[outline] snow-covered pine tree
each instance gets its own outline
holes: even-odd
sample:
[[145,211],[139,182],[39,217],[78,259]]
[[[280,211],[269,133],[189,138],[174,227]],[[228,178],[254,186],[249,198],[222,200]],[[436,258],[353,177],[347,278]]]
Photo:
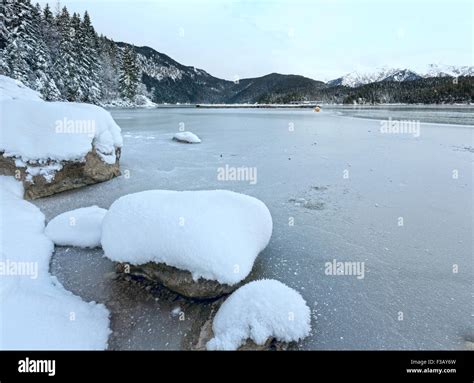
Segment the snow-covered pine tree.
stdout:
[[101,99],[107,102],[109,102],[120,97],[119,87],[119,79],[120,59],[117,47],[114,41],[104,36],[100,36],[98,41],[99,43],[99,53],[101,66],[100,67],[100,75]]
[[82,101],[96,103],[99,101],[101,93],[100,88],[99,81],[100,65],[98,61],[98,45],[96,33],[91,23],[88,12],[86,11],[82,22],[80,26],[80,30],[77,43],[80,47],[81,67],[83,79],[82,85],[85,86],[82,90]]
[[32,49],[28,57],[28,61],[32,72],[31,77],[29,82],[35,90],[39,91],[48,100],[56,100],[60,99],[60,94],[54,81],[51,71],[52,64],[51,61],[51,56],[43,35],[43,22],[41,9],[38,3],[37,5],[31,8],[31,28],[29,32],[32,34],[31,39]]
[[[54,101],[63,99],[61,93],[56,82],[60,75],[56,65],[57,58],[59,53],[59,34],[54,16],[48,4],[47,3],[40,18],[39,33],[48,55],[46,58],[47,64],[45,71],[47,78],[47,82],[41,91],[45,99]],[[41,10],[39,7],[38,10],[41,14]]]
[[122,53],[122,62],[119,81],[120,87],[120,92],[122,97],[133,102],[137,93],[139,70],[136,54],[134,48],[130,45],[126,45]]
[[32,19],[32,7],[29,0],[18,0],[6,3],[7,7],[5,8],[10,14],[8,17],[5,27],[8,40],[2,53],[6,62],[6,66],[5,71],[8,76],[18,79],[28,85],[35,85],[29,83],[32,77],[32,68],[30,68],[29,58],[33,48],[31,27]]
[[12,20],[14,16],[13,11],[13,0],[2,0],[1,6],[0,19],[0,74],[6,75],[10,72],[9,64],[7,60],[7,53],[6,48],[10,41],[12,37],[12,30],[11,26],[12,24]]
[[[70,101],[75,101],[77,96],[78,88],[78,70],[76,60],[76,51],[74,46],[75,30],[72,24],[72,20],[66,7],[63,7],[56,19],[57,28],[59,33],[59,48],[58,57],[55,65],[59,74],[60,83],[58,84],[62,95],[62,97]],[[77,23],[77,16],[76,18],[76,25]]]

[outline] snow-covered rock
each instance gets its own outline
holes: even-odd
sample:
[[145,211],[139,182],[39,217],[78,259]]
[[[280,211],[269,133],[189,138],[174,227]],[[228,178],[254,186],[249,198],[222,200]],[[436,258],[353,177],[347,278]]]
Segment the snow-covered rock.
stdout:
[[311,330],[310,315],[310,310],[305,301],[298,292],[275,280],[260,280],[246,284],[234,292],[222,305],[217,312],[213,321],[212,330],[214,337],[207,344],[207,350],[235,350],[246,343],[249,339],[258,345],[262,345],[272,338],[282,342],[291,342],[300,340],[308,336]]
[[[264,203],[253,197],[223,190],[207,191],[177,191],[153,190],[128,195],[120,198],[112,204],[103,221],[101,242],[106,256],[114,261],[136,265],[144,265],[149,263],[162,264],[191,273],[185,283],[198,282],[202,279],[228,285],[235,286],[249,275],[257,256],[268,244],[272,231],[272,219],[270,213]],[[176,286],[168,286],[172,289],[176,290]]]
[[62,246],[68,246],[87,247],[91,248],[100,246],[102,222],[107,210],[96,206],[85,207],[66,212],[59,215],[52,219],[48,224],[45,230],[45,234],[57,245]]
[[2,126],[2,134],[0,138],[0,151],[4,152],[4,156],[18,158],[25,162],[32,161],[82,161],[94,146],[103,160],[110,165],[116,162],[115,149],[122,146],[121,130],[107,111],[97,106],[89,104],[58,102],[42,102],[14,99],[16,100],[2,100],[1,104],[2,110],[1,120]]
[[15,80],[1,75],[0,84],[3,90],[0,105],[2,112],[0,118],[2,130],[0,136],[0,174],[14,175],[23,181],[27,198],[34,198],[81,186],[106,180],[119,174],[119,160],[122,143],[121,130],[107,111],[95,105],[63,102],[46,102],[34,97],[35,92],[21,85]]
[[79,297],[65,290],[57,280],[49,274],[49,265],[54,245],[44,234],[44,216],[36,206],[20,198],[23,194],[22,185],[12,177],[0,176],[0,209],[1,213],[0,224],[0,250],[0,350],[23,350],[106,349],[109,332],[108,310],[101,304],[86,303]]
[[173,140],[179,141],[178,142],[195,144],[196,143],[201,143],[201,139],[198,136],[191,132],[187,131],[183,132],[174,133]]

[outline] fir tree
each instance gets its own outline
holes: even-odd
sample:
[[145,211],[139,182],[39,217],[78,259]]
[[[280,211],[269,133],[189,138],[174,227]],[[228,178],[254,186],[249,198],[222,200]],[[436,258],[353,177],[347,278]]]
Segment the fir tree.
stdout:
[[82,91],[82,101],[95,103],[99,101],[100,97],[99,78],[100,66],[98,62],[97,36],[90,20],[88,12],[86,11],[81,25],[80,26],[80,32],[78,42],[80,49],[82,81],[83,88]]
[[122,55],[122,62],[119,82],[120,86],[120,93],[123,98],[132,101],[134,100],[137,93],[139,71],[136,54],[134,49],[131,45],[127,45],[124,49]]

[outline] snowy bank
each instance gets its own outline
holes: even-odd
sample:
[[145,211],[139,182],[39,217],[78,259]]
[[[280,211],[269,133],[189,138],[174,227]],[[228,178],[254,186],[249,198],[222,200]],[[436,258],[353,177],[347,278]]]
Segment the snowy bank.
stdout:
[[[38,94],[17,81],[0,75],[0,87],[2,91],[0,106],[2,111],[0,119],[2,129],[0,137],[0,174],[14,175],[19,173],[29,197],[41,196],[109,179],[119,174],[118,163],[121,148],[123,143],[120,128],[107,111],[95,105],[63,102],[45,102],[38,98]],[[50,185],[62,171],[62,175],[56,183],[60,186]],[[34,183],[40,183],[36,188],[40,190],[35,192]]]
[[0,267],[0,349],[38,350],[69,349],[106,349],[109,332],[108,310],[102,305],[92,302],[86,303],[79,297],[65,290],[59,282],[49,274],[49,265],[54,245],[44,234],[44,216],[37,207],[22,199],[23,192],[21,184],[12,177],[0,176],[0,209],[2,213],[0,223],[0,246],[1,250]]
[[121,99],[116,99],[101,103],[101,106],[105,108],[155,108],[159,105],[150,100],[151,99],[144,95],[137,95],[133,101]]
[[91,207],[81,208],[66,212],[59,215],[52,219],[48,224],[45,230],[45,234],[57,245],[62,246],[68,246],[87,247],[91,248],[100,246],[102,221],[107,211],[107,210],[92,205]]
[[173,140],[184,143],[188,143],[192,144],[201,143],[201,139],[196,135],[191,132],[188,131],[184,132],[179,132],[175,134],[174,133]]
[[253,197],[223,190],[207,191],[175,191],[153,190],[128,195],[120,198],[112,204],[103,221],[102,230],[102,246],[107,257],[114,261],[140,265],[151,262],[164,264],[182,270],[189,271],[195,281],[201,278],[216,281],[223,284],[234,285],[246,278],[252,269],[256,257],[268,244],[272,231],[272,219],[269,211],[263,202]]
[[236,350],[249,339],[259,345],[263,345],[270,337],[283,342],[291,342],[300,340],[308,336],[311,330],[310,317],[310,310],[305,301],[298,292],[275,280],[259,280],[247,284],[235,291],[222,305],[215,316],[212,327],[214,338],[207,343],[207,350]]
[[0,101],[13,100],[22,100],[43,101],[42,97],[39,92],[31,89],[24,85],[21,81],[13,79],[3,75],[0,75]]

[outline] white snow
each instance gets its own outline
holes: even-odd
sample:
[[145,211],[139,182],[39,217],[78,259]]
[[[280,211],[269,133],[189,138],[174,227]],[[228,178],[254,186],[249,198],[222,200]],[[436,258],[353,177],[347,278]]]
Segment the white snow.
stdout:
[[94,302],[86,303],[79,297],[65,290],[59,282],[49,274],[49,265],[54,245],[44,234],[44,216],[36,206],[20,198],[23,194],[22,185],[12,177],[0,176],[0,209],[1,213],[0,224],[0,248],[1,252],[0,267],[0,349],[34,350],[71,349],[106,349],[109,332],[108,310],[102,305]]
[[87,247],[92,248],[100,246],[102,221],[107,211],[108,210],[95,206],[81,208],[66,212],[59,215],[52,219],[48,224],[45,230],[45,234],[57,245],[62,246],[68,246]]
[[2,75],[0,75],[0,101],[9,100],[24,100],[39,101],[43,101],[42,97],[39,92],[33,90],[24,85],[21,81],[12,79],[12,78]]
[[445,77],[474,76],[474,66],[459,66],[440,64],[429,64],[426,72],[425,77]]
[[106,101],[101,103],[101,106],[108,108],[154,108],[158,106],[157,104],[153,102],[150,98],[144,95],[137,95],[134,100],[118,99],[114,99]]
[[264,203],[253,197],[224,190],[204,191],[176,191],[152,190],[123,196],[114,202],[104,218],[102,228],[102,246],[106,256],[114,261],[125,262],[138,265],[150,262],[162,263],[191,272],[194,279],[203,278],[233,285],[244,279],[250,272],[257,256],[268,244],[272,231],[272,219],[270,213]]
[[[47,102],[36,99],[29,93],[36,93],[20,84],[15,80],[1,75],[0,82],[2,89],[2,97],[0,101],[1,117],[0,152],[4,152],[4,156],[18,159],[25,163],[37,163],[56,166],[58,161],[82,161],[94,145],[104,162],[115,163],[115,148],[122,147],[122,139],[120,127],[116,124],[109,112],[98,106],[87,104],[60,102]],[[42,170],[32,170],[37,173]]]
[[220,307],[213,321],[213,328],[214,338],[207,343],[207,350],[236,350],[249,339],[253,340],[257,345],[263,345],[269,337],[285,342],[297,341],[309,335],[311,330],[310,317],[310,310],[305,301],[299,293],[280,282],[275,280],[259,280],[248,283],[236,290]]
[[181,142],[190,143],[201,143],[201,140],[198,136],[191,132],[187,131],[183,132],[179,132],[174,134],[173,139],[174,139]]
[[138,107],[147,108],[152,108],[157,107],[157,104],[152,101],[151,100],[150,98],[144,95],[137,95],[135,99],[135,102]]

